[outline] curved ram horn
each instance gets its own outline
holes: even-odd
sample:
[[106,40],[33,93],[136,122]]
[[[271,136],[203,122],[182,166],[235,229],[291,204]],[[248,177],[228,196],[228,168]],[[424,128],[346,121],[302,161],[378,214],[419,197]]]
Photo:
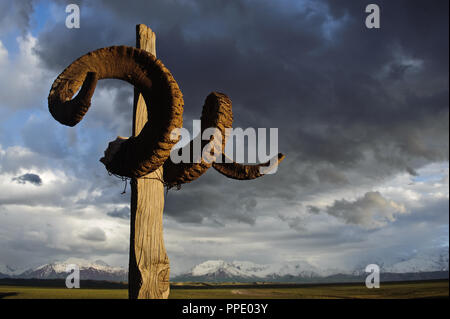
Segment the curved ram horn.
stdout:
[[[216,128],[220,131],[222,138],[222,144],[221,149],[224,149],[226,140],[225,137],[225,128],[232,128],[233,117],[231,100],[224,93],[212,92],[206,99],[203,107],[201,119],[201,135],[195,138],[200,138],[206,128]],[[212,162],[208,163],[202,159],[200,163],[173,163],[170,157],[164,164],[164,182],[170,187],[193,181],[206,172],[211,167]],[[191,156],[191,161],[193,161],[192,155],[193,151],[194,140],[190,140],[192,141],[183,148],[188,149]],[[209,140],[201,140],[201,150],[215,138],[212,135]],[[179,149],[175,150],[176,151],[182,151]]]
[[[233,117],[231,100],[225,94],[213,92],[207,98],[203,107],[201,122],[201,135],[195,138],[200,138],[206,128],[212,127],[218,129],[222,135],[221,155],[222,163],[207,163],[202,159],[200,163],[182,163],[174,164],[169,158],[164,164],[164,182],[170,187],[194,181],[208,170],[212,166],[220,173],[230,178],[244,180],[250,180],[266,175],[260,171],[269,172],[285,158],[285,155],[278,153],[277,158],[262,164],[250,165],[239,164],[229,159],[224,153],[227,136],[225,130],[227,128],[232,128]],[[188,150],[192,161],[193,147],[194,142],[193,140],[182,148]],[[213,137],[208,140],[201,140],[201,149],[203,150],[204,146],[212,141]],[[174,151],[179,152],[183,150],[178,149]],[[227,158],[227,162],[225,162],[225,158]]]
[[[56,120],[65,125],[73,126],[80,122],[90,106],[92,96],[98,80],[109,78],[124,80],[133,85],[143,96],[146,103],[149,117],[147,122],[139,135],[130,138],[121,145],[111,162],[105,165],[108,171],[118,175],[130,177],[141,177],[155,170],[164,163],[169,156],[171,149],[177,142],[170,138],[171,130],[182,127],[183,100],[182,95],[176,82],[170,72],[162,63],[151,54],[144,50],[125,46],[113,46],[96,50],[80,57],[65,69],[53,83],[48,99],[50,113]],[[71,99],[80,87],[80,91],[76,97]]]
[[[223,160],[222,163],[213,163],[213,166],[217,171],[226,176],[233,179],[244,180],[249,180],[257,178],[265,175],[268,173],[261,173],[262,167],[267,172],[269,172],[282,162],[286,156],[281,153],[278,153],[276,161],[273,158],[273,163],[271,166],[272,160],[265,163],[252,165],[240,164],[235,162],[225,163]],[[223,158],[227,156],[223,154]]]

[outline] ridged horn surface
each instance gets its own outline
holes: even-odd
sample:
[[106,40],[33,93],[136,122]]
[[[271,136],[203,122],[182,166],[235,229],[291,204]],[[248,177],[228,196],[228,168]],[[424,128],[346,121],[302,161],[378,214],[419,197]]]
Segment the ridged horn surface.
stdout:
[[[224,150],[226,140],[225,139],[225,128],[232,128],[233,117],[231,100],[224,93],[212,92],[206,99],[202,110],[201,121],[201,135],[195,138],[200,138],[206,128],[217,128],[220,132],[222,136],[222,144],[221,149]],[[164,182],[170,187],[186,183],[192,182],[203,174],[211,167],[212,163],[205,162],[202,158],[199,163],[173,163],[170,157],[164,164]],[[192,162],[193,159],[194,141],[192,139],[190,143],[182,148],[190,153]],[[215,138],[212,135],[209,140],[201,140],[201,150]],[[180,151],[179,149],[174,151]]]
[[[115,155],[112,161],[106,165],[107,170],[118,175],[139,178],[155,170],[164,163],[169,156],[171,149],[176,142],[169,137],[173,129],[182,127],[183,100],[181,92],[175,80],[168,69],[157,59],[147,51],[127,46],[113,46],[96,50],[84,55],[72,63],[57,77],[52,86],[48,99],[49,111],[56,120],[65,125],[73,126],[80,122],[90,106],[92,97],[98,80],[110,78],[123,80],[135,86],[143,96],[147,107],[148,121],[138,136],[130,138],[120,146],[120,150]],[[77,90],[81,89],[77,96],[72,99]]]
[[267,172],[271,171],[274,167],[283,161],[285,157],[282,153],[278,153],[276,162],[274,158],[274,162],[271,167],[271,161],[266,162],[266,163],[251,165],[242,164],[234,162],[230,163],[224,163],[224,161],[221,163],[213,163],[213,167],[220,173],[224,175],[229,178],[240,180],[249,180],[257,178],[267,174],[261,173],[261,168]]

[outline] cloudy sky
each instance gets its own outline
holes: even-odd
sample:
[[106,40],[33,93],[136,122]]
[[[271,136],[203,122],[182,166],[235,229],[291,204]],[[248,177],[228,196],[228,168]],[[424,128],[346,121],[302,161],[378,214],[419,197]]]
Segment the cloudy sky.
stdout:
[[[165,241],[173,272],[178,273],[206,260],[215,259],[252,261],[261,264],[305,260],[322,267],[349,267],[378,260],[391,260],[449,244],[449,152],[448,1],[373,1],[381,7],[381,29],[367,29],[364,24],[367,1],[251,0],[94,1],[2,0],[0,4],[0,263],[24,267],[74,257],[92,260],[101,259],[113,265],[127,266],[128,260],[130,191],[122,196],[123,182],[109,175],[98,160],[109,142],[118,135],[129,136],[131,131],[133,88],[126,83],[112,80],[100,81],[94,96],[92,107],[82,122],[72,129],[61,125],[48,113],[47,98],[52,81],[74,59],[94,49],[112,45],[135,45],[135,24],[145,23],[157,33],[157,55],[171,71],[178,82],[185,99],[184,121],[188,129],[200,115],[204,100],[211,91],[223,91],[233,100],[234,127],[278,127],[279,150],[287,156],[276,174],[245,182],[228,179],[211,169],[198,180],[168,193],[164,215]],[[65,8],[68,3],[77,3],[81,10],[81,29],[67,29]]]

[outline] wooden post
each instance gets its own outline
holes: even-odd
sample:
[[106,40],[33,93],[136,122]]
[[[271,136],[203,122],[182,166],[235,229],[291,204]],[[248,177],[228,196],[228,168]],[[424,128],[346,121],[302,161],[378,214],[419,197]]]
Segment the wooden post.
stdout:
[[[131,205],[130,238],[129,283],[129,299],[164,299],[169,297],[169,262],[164,245],[163,230],[164,186],[162,182],[163,178],[163,166],[143,178],[131,180]],[[142,96],[135,88],[134,95],[133,126],[133,136],[137,136],[147,121],[147,108]],[[155,33],[145,25],[139,24],[136,28],[136,46],[149,52],[156,56]]]

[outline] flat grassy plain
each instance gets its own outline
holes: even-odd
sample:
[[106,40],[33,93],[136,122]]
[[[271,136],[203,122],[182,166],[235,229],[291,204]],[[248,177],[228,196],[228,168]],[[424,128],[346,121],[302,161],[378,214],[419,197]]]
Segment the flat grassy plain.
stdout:
[[[194,288],[192,284],[186,285],[187,289],[183,288],[183,284],[176,284],[176,288],[171,289],[169,299],[353,299],[368,298],[372,299],[421,298],[449,298],[449,280],[440,281],[407,282],[391,283],[381,283],[380,289],[368,289],[362,284],[333,284],[307,285],[301,286],[277,285],[277,287],[266,287],[259,285],[254,288],[241,284],[228,285],[224,288],[212,285],[208,287],[200,286]],[[127,289],[75,289],[44,287],[6,286],[0,286],[0,298],[29,299],[126,299],[128,295]]]

